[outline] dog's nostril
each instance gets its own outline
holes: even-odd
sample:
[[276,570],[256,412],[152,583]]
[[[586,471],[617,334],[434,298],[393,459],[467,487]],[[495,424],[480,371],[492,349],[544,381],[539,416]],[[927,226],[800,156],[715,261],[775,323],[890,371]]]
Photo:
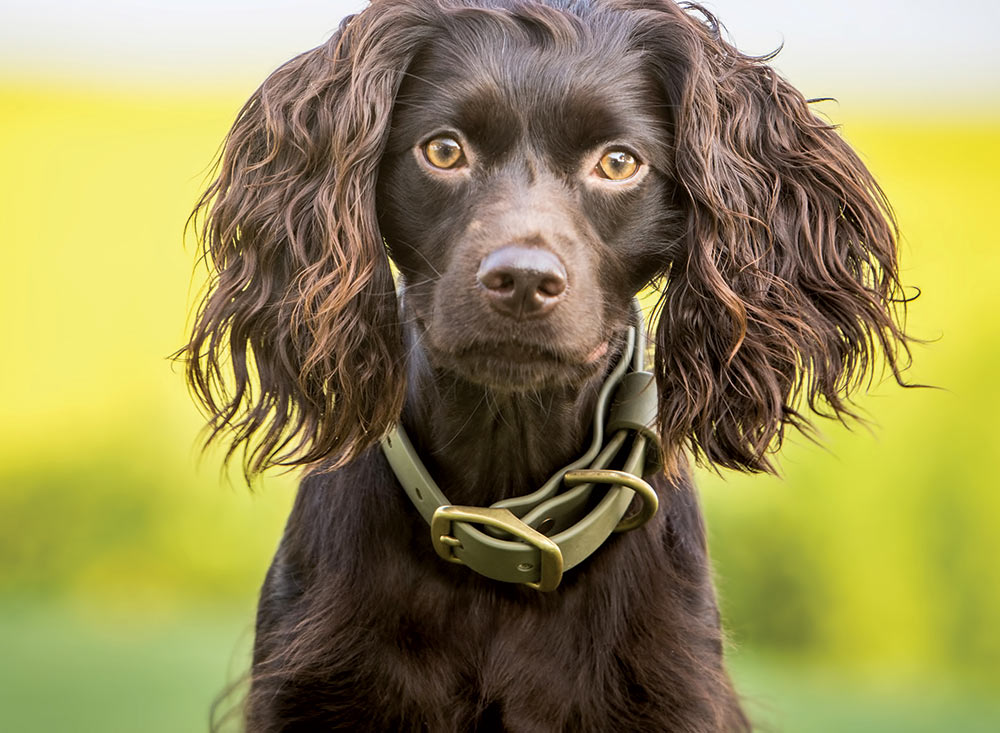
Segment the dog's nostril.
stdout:
[[546,277],[538,284],[538,291],[544,295],[551,297],[556,297],[563,293],[566,287],[566,282],[564,277]]
[[516,245],[507,245],[488,254],[481,262],[477,278],[492,306],[502,313],[518,318],[542,315],[552,309],[565,294],[567,287],[567,276],[565,268],[559,258],[551,251],[541,248]]
[[484,273],[480,270],[479,280],[483,286],[492,291],[503,291],[513,289],[515,285],[514,277],[509,273],[503,270],[493,269]]

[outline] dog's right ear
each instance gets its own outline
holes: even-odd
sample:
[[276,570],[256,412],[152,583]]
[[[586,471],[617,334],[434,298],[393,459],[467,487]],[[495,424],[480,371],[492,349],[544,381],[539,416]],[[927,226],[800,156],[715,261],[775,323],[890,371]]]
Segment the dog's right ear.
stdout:
[[346,19],[329,42],[288,62],[273,73],[245,104],[225,141],[216,177],[192,213],[212,278],[197,313],[190,341],[180,352],[192,392],[208,413],[211,441],[224,435],[231,439],[227,460],[242,447],[244,469],[248,477],[273,465],[302,465],[335,457],[340,466],[376,442],[399,417],[405,388],[402,342],[393,281],[375,211],[376,178],[398,86],[412,58],[431,32],[431,22],[412,8],[388,2],[376,2],[363,12]]

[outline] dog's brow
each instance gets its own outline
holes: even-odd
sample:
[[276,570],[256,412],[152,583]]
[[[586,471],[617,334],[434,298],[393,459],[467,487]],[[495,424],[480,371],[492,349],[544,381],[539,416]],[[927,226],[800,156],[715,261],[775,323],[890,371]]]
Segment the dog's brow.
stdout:
[[496,86],[489,84],[481,87],[473,94],[462,101],[457,110],[456,121],[462,130],[483,154],[489,157],[496,157],[501,155],[512,147],[523,131],[521,116],[504,97]]
[[541,137],[549,137],[551,147],[573,150],[586,150],[601,142],[628,136],[630,131],[622,116],[608,106],[608,101],[599,92],[588,91],[568,96],[557,110],[557,114],[553,115],[557,124],[547,129],[544,124],[537,124],[537,129],[532,132]]
[[[471,61],[460,65],[457,74],[452,65],[447,75],[453,92],[451,99],[437,94],[421,97],[424,85],[437,90],[445,77],[445,70],[436,63],[424,69],[414,88],[412,98],[421,109],[419,113],[421,127],[453,126],[465,135],[477,151],[488,159],[502,158],[516,146],[519,140],[528,139],[551,156],[558,167],[572,170],[577,166],[581,155],[604,143],[626,142],[651,148],[658,136],[659,116],[647,105],[650,96],[638,81],[612,81],[596,73],[579,78],[549,64],[531,68],[511,63],[501,69],[484,69]],[[409,108],[411,95],[407,94],[402,105]]]

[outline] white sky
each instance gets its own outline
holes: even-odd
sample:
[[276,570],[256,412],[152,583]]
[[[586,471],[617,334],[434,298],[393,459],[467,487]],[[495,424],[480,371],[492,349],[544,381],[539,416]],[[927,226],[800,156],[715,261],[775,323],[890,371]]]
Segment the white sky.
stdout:
[[[254,85],[284,60],[325,40],[343,16],[364,6],[364,0],[177,0],[156,2],[149,0],[0,0],[0,77],[24,76],[127,85],[158,83],[205,87],[236,83]],[[839,0],[706,0],[705,4],[720,17],[738,46],[746,52],[764,53],[784,41],[784,49],[775,64],[809,96],[840,96],[847,92],[869,97],[947,104],[973,100],[991,108],[1000,102],[1000,3],[978,0],[949,4],[927,0]]]

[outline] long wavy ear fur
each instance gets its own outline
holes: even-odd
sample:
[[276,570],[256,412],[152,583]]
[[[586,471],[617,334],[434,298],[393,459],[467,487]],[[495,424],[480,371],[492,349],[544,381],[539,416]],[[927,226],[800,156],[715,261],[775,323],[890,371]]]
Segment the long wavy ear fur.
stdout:
[[335,457],[339,466],[375,442],[399,416],[405,391],[401,336],[392,276],[376,218],[374,202],[378,164],[387,139],[394,96],[405,70],[428,27],[413,10],[378,1],[361,14],[346,19],[328,43],[290,61],[272,74],[245,104],[225,142],[216,178],[192,213],[213,278],[197,313],[190,341],[178,354],[186,361],[188,383],[210,417],[210,442],[224,435],[230,439],[227,461],[242,447],[244,469],[248,477],[272,465],[300,465]]
[[695,5],[684,12],[665,2],[658,7],[670,35],[659,40],[661,75],[675,108],[676,202],[687,216],[686,237],[667,275],[656,334],[656,375],[662,397],[659,420],[669,466],[676,468],[685,445],[710,464],[749,471],[774,470],[768,454],[780,446],[786,426],[809,427],[801,408],[841,419],[853,416],[849,394],[877,372],[883,358],[899,383],[910,352],[900,321],[906,310],[898,277],[895,221],[880,187],[834,127],[813,115],[805,98],[759,58],[744,56],[722,39],[716,19]]

